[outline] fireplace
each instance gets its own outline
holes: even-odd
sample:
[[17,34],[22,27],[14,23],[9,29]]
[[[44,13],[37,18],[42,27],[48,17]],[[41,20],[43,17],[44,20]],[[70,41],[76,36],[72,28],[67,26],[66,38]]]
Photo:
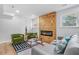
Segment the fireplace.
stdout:
[[48,36],[52,36],[53,35],[52,31],[48,31],[42,30],[40,31],[40,35]]

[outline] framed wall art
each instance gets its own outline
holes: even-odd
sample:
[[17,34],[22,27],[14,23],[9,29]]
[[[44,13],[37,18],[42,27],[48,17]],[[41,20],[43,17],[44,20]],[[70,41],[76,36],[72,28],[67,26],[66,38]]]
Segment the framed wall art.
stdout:
[[79,13],[72,13],[64,15],[62,17],[62,27],[79,27],[78,24],[79,17]]

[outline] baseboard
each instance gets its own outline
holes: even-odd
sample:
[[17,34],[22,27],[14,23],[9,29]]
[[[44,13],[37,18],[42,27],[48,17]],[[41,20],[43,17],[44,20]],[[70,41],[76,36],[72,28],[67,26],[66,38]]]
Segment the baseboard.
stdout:
[[1,41],[0,44],[3,43],[8,42],[12,42],[10,41]]

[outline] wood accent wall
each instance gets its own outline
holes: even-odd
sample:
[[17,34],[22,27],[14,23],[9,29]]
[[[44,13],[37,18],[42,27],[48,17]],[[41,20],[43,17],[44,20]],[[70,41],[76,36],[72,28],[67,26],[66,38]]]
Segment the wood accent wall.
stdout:
[[41,38],[43,42],[51,43],[52,41],[56,39],[56,12],[51,12],[53,13],[50,13],[43,15],[39,17],[39,27],[40,31],[43,30],[48,31],[52,31],[53,33],[52,32],[53,35],[52,36],[48,36],[40,35],[39,38]]

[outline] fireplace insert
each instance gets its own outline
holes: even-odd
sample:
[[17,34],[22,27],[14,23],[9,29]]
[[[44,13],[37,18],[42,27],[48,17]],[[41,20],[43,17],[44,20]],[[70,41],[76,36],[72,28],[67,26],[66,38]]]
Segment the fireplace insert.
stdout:
[[41,30],[40,33],[40,35],[48,36],[52,36],[54,34],[52,32],[54,31],[49,31]]

